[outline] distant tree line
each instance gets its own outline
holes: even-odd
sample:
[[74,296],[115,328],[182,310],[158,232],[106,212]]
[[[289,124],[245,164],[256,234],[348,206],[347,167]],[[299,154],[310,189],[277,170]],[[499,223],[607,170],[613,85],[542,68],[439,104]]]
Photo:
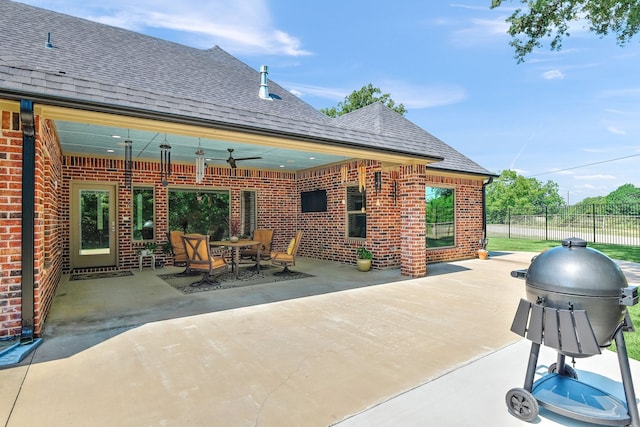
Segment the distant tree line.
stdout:
[[[502,223],[508,215],[509,210],[516,211],[520,214],[536,214],[542,209],[557,208],[566,204],[559,194],[559,188],[558,184],[550,180],[542,182],[535,178],[526,178],[511,170],[503,170],[500,175],[491,185],[487,186],[486,197],[487,223]],[[607,205],[604,212],[608,215],[638,215],[640,207],[640,189],[632,184],[624,184],[606,196],[590,197],[575,205],[581,206],[594,204]]]

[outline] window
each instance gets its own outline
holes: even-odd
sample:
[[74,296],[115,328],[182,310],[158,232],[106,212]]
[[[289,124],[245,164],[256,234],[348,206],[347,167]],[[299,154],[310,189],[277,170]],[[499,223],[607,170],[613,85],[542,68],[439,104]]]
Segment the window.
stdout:
[[177,190],[169,189],[169,230],[183,230],[188,233],[208,234],[212,240],[221,240],[227,230],[227,224],[229,217],[229,192],[225,190],[187,190],[183,189]]
[[347,236],[351,238],[366,238],[366,191],[360,192],[358,186],[347,186],[346,191],[347,228]]
[[257,198],[256,191],[241,191],[241,226],[240,230],[246,235],[251,235],[257,226],[257,213],[256,200]]
[[154,230],[154,225],[155,221],[154,214],[155,210],[154,197],[154,189],[151,187],[134,187],[133,190],[132,216],[133,234],[133,240],[153,240],[155,235]]
[[427,187],[426,192],[426,236],[427,248],[451,247],[455,245],[454,200],[454,189],[450,188]]

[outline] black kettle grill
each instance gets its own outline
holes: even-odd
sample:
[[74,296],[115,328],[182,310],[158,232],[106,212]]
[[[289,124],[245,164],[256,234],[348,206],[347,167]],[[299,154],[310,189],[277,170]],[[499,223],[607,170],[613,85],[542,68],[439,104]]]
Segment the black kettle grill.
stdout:
[[[525,421],[533,421],[539,413],[539,405],[556,413],[582,421],[607,425],[628,425],[640,427],[640,421],[623,333],[634,329],[626,308],[638,302],[637,286],[629,286],[623,272],[610,258],[598,251],[587,247],[586,241],[576,238],[563,240],[562,245],[548,250],[533,258],[528,269],[512,271],[511,276],[526,279],[526,299],[521,299],[511,327],[512,331],[532,341],[524,388],[512,388],[505,397],[509,412],[516,417]],[[616,344],[626,402],[578,380],[577,372],[565,363],[565,357],[579,358],[601,354],[601,348],[609,347],[613,340]],[[557,361],[548,367],[548,374],[533,382],[541,344],[554,349],[558,352]]]

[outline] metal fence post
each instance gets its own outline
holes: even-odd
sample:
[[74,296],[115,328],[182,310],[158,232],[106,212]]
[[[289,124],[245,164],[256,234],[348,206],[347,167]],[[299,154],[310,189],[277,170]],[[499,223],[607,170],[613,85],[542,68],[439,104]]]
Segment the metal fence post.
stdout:
[[548,206],[545,205],[545,240],[549,240],[548,237]]
[[593,233],[593,243],[597,243],[596,238],[596,219],[595,208],[595,204],[592,204],[592,215]]

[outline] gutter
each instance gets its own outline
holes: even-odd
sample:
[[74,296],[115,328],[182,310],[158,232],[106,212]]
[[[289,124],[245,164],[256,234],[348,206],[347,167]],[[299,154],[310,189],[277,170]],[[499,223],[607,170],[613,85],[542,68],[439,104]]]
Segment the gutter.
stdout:
[[485,246],[488,240],[487,236],[486,217],[486,186],[491,184],[493,182],[494,176],[490,176],[487,180],[483,182],[482,189],[482,242]]

